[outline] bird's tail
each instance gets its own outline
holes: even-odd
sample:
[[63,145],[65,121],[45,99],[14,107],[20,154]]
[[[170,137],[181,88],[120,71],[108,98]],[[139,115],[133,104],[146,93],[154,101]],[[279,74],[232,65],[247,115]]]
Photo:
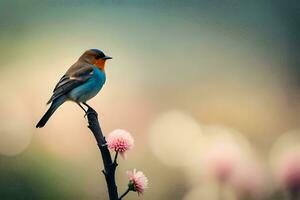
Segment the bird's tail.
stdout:
[[62,96],[57,99],[55,99],[52,103],[50,107],[44,115],[37,124],[36,127],[36,128],[40,128],[44,127],[44,126],[52,115],[60,105],[61,105],[66,101],[66,97],[64,96]]

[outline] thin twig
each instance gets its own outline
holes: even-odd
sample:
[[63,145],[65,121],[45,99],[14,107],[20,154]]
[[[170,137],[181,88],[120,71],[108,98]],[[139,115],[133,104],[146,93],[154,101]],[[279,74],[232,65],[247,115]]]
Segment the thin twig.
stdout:
[[128,194],[130,190],[129,191],[129,187],[120,197],[119,200],[120,200]]

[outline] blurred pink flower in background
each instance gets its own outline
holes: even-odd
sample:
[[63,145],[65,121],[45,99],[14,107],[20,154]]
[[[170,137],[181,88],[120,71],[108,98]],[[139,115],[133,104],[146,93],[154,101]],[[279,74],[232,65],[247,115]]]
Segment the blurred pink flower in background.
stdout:
[[235,145],[228,142],[221,142],[219,141],[214,144],[211,147],[206,153],[204,164],[207,165],[206,170],[211,173],[211,174],[215,179],[221,183],[227,183],[232,177],[234,173],[241,161],[240,151]]
[[235,172],[232,179],[230,184],[240,199],[244,199],[248,197],[250,197],[254,199],[260,199],[264,197],[268,190],[267,185],[268,185],[267,180],[267,176],[266,171],[261,164],[255,160],[250,160],[247,162],[241,163],[240,165]]
[[134,144],[134,140],[130,133],[124,130],[120,129],[117,129],[108,134],[107,140],[108,148],[115,151],[120,153],[120,155],[124,158],[126,158],[126,151],[127,151],[133,148]]
[[279,183],[282,188],[286,189],[291,192],[300,192],[300,152],[291,151],[285,155],[283,155],[279,161],[279,165],[278,172],[277,174]]
[[272,166],[275,180],[277,181],[277,187],[284,192],[284,190],[288,192],[291,198],[299,199],[300,191],[300,134],[300,130],[290,130],[278,138],[273,145],[272,150],[270,154],[270,159]]
[[136,171],[136,169],[132,170],[134,171],[127,171],[127,175],[129,179],[129,185],[128,183],[129,190],[134,191],[136,191],[138,194],[139,195],[143,193],[146,188],[148,188],[148,179],[144,174],[144,173],[140,171]]

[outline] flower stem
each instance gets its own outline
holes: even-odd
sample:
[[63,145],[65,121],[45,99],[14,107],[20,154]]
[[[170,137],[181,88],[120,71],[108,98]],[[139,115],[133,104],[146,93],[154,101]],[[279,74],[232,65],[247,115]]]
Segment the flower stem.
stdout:
[[124,197],[129,193],[130,189],[129,188],[120,196],[119,200],[120,200]]
[[118,151],[116,151],[114,159],[114,163],[117,164]]
[[298,200],[300,196],[300,195],[299,191],[291,191],[289,195],[290,195],[289,199],[292,200]]

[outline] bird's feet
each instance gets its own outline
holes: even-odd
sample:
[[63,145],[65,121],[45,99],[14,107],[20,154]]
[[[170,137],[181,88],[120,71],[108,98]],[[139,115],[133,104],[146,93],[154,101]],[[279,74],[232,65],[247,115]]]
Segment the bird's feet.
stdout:
[[89,114],[93,114],[97,115],[97,113],[92,107],[87,104],[88,103],[82,102],[82,104],[84,104],[88,109],[87,110],[78,102],[77,104],[79,105],[81,109],[85,112],[84,117],[85,119]]
[[79,105],[81,109],[85,112],[84,117],[85,119],[88,113],[88,111],[78,102],[77,104]]
[[88,109],[86,113],[86,115],[91,114],[95,114],[97,117],[97,112],[90,106],[86,103],[84,101],[83,103]]

